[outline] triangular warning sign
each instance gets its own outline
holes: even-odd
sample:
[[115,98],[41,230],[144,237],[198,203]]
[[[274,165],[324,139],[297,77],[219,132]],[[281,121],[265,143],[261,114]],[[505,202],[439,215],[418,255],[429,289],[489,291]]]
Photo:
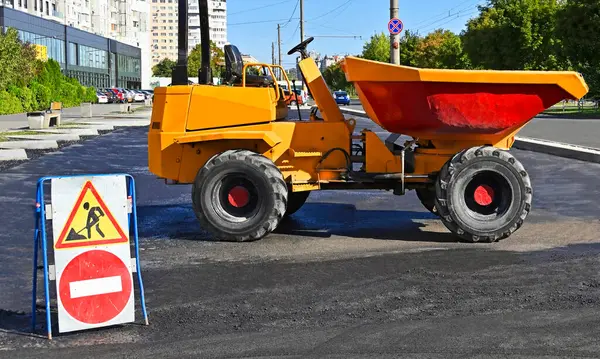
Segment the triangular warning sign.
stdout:
[[75,248],[120,243],[127,243],[129,240],[94,187],[91,181],[87,181],[83,187],[75,204],[55,245],[55,249]]

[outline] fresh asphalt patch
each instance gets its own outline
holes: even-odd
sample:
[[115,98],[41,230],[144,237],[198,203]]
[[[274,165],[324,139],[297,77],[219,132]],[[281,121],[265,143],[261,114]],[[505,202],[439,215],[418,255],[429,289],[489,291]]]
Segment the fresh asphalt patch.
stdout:
[[[147,171],[146,128],[127,128],[71,146],[5,170],[0,177],[0,210],[3,214],[0,251],[0,357],[14,358],[113,357],[326,357],[405,356],[418,358],[568,356],[599,357],[600,319],[599,231],[600,165],[518,150],[513,151],[529,172],[534,185],[534,208],[525,225],[510,238],[491,245],[458,243],[433,215],[424,210],[412,191],[402,198],[385,191],[328,191],[312,193],[306,206],[282,223],[275,233],[254,243],[218,243],[200,228],[191,209],[190,185],[168,186]],[[51,342],[43,338],[43,315],[35,335],[29,335],[33,218],[35,183],[39,177],[48,175],[130,172],[136,178],[142,266],[150,323],[144,326],[136,303],[138,323],[58,336]]]

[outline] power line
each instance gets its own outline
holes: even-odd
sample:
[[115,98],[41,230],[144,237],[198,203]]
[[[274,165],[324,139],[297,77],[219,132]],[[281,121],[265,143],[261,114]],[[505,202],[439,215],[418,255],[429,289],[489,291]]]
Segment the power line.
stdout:
[[286,44],[287,43],[294,38],[294,37],[299,29],[299,26],[301,25],[298,24],[294,32],[290,38],[282,43],[282,44]]
[[308,20],[308,21],[312,21],[323,17],[326,16],[331,13],[348,4],[352,2],[354,0],[348,0],[337,7],[321,15],[314,18]]
[[[434,26],[429,26],[425,28],[420,28],[424,30],[427,29],[431,29],[436,27],[440,27],[457,19],[472,15],[476,14],[478,13],[478,9],[477,11],[473,11],[469,13],[463,15],[453,17],[447,21],[441,24]],[[456,14],[458,15],[458,13]]]
[[444,25],[439,23],[447,19],[451,19],[450,21],[443,23],[445,24],[451,21],[460,17],[462,17],[465,15],[459,16],[459,15],[464,12],[472,9],[472,5],[459,11],[455,13],[436,20],[428,23],[420,27],[416,28],[417,31],[420,30],[426,29],[437,24],[439,24],[438,26]]
[[425,20],[419,22],[415,24],[413,24],[413,27],[416,27],[425,23],[427,23],[433,20],[434,21],[439,20],[438,18],[441,16],[445,16],[443,19],[447,18],[452,15],[449,13],[453,10],[465,4],[470,2],[472,3],[477,2],[478,4],[479,0],[474,1],[472,0],[466,0],[453,7],[448,9],[443,12],[436,15],[432,16]]
[[238,14],[245,13],[258,10],[269,7],[276,6],[281,4],[290,2],[295,0],[287,0],[279,2],[273,4],[265,5],[259,7],[247,9],[232,13],[228,13],[228,15],[234,15]]
[[252,24],[267,23],[274,22],[278,22],[286,20],[287,19],[275,19],[271,20],[266,20],[249,22],[231,23],[227,25],[229,26],[243,25]]
[[281,25],[283,26],[281,27],[286,27],[291,21],[298,7],[300,0],[297,0],[293,11],[290,17],[286,23]]
[[345,33],[356,36],[361,36],[363,35],[359,35],[352,33],[350,33],[346,30],[344,30],[328,26],[320,24],[312,23],[310,24],[323,28],[340,32]]

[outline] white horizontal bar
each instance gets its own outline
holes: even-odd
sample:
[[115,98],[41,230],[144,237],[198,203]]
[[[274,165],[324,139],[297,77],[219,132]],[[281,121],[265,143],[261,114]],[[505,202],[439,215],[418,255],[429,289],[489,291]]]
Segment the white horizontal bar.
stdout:
[[122,292],[122,282],[120,276],[113,276],[111,277],[100,278],[80,281],[70,283],[70,292],[71,298],[76,298],[118,292]]

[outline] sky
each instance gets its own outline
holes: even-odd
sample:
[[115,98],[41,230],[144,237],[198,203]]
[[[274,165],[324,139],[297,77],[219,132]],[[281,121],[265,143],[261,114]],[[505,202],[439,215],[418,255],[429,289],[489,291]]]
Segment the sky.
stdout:
[[[384,32],[389,35],[387,28],[390,12],[390,0],[304,0],[305,38],[314,36],[315,40],[309,45],[309,50],[314,50],[323,55],[361,54],[364,43],[375,33]],[[228,41],[238,47],[243,54],[250,54],[262,62],[271,63],[271,46],[274,41],[276,59],[278,58],[277,37],[277,24],[281,24],[282,58],[284,68],[294,67],[295,57],[286,55],[287,51],[300,42],[298,0],[228,0]],[[467,20],[477,15],[477,5],[485,3],[485,0],[399,0],[399,17],[404,25],[404,30],[418,31],[422,36],[440,27],[459,33],[463,29]]]

